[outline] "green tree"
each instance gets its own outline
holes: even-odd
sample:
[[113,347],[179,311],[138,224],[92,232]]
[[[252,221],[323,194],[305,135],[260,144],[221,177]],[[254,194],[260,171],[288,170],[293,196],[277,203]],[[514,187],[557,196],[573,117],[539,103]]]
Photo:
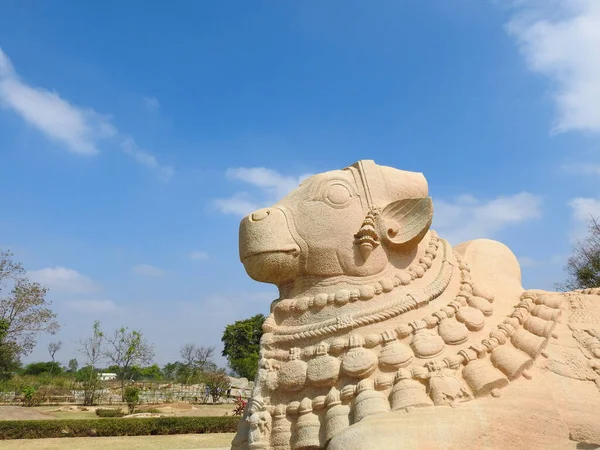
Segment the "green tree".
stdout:
[[56,316],[49,307],[51,303],[46,299],[47,289],[39,284],[31,281],[27,278],[27,273],[21,264],[13,261],[13,254],[7,251],[0,251],[0,365],[0,371],[6,371],[18,361],[20,356],[30,353],[34,347],[39,334],[47,332],[53,334],[59,329],[59,323],[55,320]]
[[136,405],[138,404],[140,400],[139,396],[140,390],[137,386],[127,386],[123,393],[123,400],[128,404],[129,414],[133,414],[135,410]]
[[226,374],[224,369],[217,369],[206,372],[203,376],[205,384],[211,397],[212,397],[213,403],[217,403],[221,397],[225,394],[230,385],[230,381]]
[[104,354],[114,365],[118,367],[118,376],[121,382],[121,388],[122,396],[124,396],[125,384],[125,380],[130,379],[132,375],[131,371],[133,367],[137,365],[150,363],[154,356],[154,349],[152,345],[148,343],[140,330],[130,330],[124,326],[119,329],[115,330],[111,336],[106,336],[105,339],[108,347]]
[[54,361],[50,361],[48,362],[36,362],[28,364],[22,371],[23,375],[33,375],[35,376],[46,373],[51,375],[54,374],[59,374],[63,371],[59,363]]
[[100,328],[100,321],[95,321],[93,327],[93,333],[91,337],[79,340],[79,352],[86,357],[86,366],[78,371],[76,380],[82,383],[84,398],[84,405],[88,406],[97,404],[99,400],[100,390],[104,383],[99,379],[97,367],[102,358],[103,352],[102,353],[103,333]]
[[568,291],[576,289],[582,289],[600,287],[600,219],[592,217],[590,220],[588,234],[585,238],[576,243],[574,247],[572,256],[569,258],[565,269],[568,275],[565,282],[556,286],[560,290]]
[[6,335],[9,325],[6,320],[0,319],[0,379],[11,379],[13,372],[14,372],[20,369],[21,365],[17,348],[15,343],[6,339]]
[[255,378],[258,367],[260,340],[262,336],[262,328],[265,318],[261,313],[248,319],[237,321],[233,324],[227,325],[221,340],[224,345],[222,355],[227,357],[228,363],[231,369],[240,376],[252,380]]
[[73,358],[74,359],[69,360],[68,367],[68,372],[71,373],[76,373],[78,369],[78,363],[77,359]]

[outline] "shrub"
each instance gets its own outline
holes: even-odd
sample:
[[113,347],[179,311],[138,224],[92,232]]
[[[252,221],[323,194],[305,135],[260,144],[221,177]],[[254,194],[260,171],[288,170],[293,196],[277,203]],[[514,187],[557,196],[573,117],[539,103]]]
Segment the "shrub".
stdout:
[[126,414],[122,412],[120,408],[116,408],[112,409],[108,408],[99,408],[95,410],[95,412],[97,416],[105,418],[122,417]]
[[41,420],[0,421],[0,439],[24,439],[74,437],[88,437],[160,435],[182,434],[229,433],[236,431],[238,418],[230,416],[220,417],[172,417],[150,418],[132,418],[128,419],[116,418],[108,418],[100,420],[87,419]]
[[129,414],[133,414],[135,410],[135,406],[139,403],[139,398],[140,388],[133,386],[127,386],[124,391],[124,400],[127,404],[129,409]]

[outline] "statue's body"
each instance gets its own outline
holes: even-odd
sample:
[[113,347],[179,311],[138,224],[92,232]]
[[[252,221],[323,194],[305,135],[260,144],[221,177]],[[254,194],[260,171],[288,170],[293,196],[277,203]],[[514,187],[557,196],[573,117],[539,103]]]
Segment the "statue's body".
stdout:
[[519,265],[511,251],[501,243],[488,240],[469,241],[453,248],[429,229],[434,212],[424,176],[362,161],[345,169],[315,175],[273,207],[257,211],[242,220],[240,231],[240,256],[249,275],[256,280],[278,285],[281,297],[271,305],[271,313],[264,326],[258,374],[252,396],[232,446],[241,449],[368,449],[529,448],[575,448],[581,444],[600,445],[600,290],[565,293],[523,290]]

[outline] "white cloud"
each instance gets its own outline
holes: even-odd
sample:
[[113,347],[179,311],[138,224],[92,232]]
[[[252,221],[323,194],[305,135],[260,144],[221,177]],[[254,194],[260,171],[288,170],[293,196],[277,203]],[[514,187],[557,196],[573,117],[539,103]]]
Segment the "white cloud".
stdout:
[[123,311],[123,309],[115,304],[112,300],[76,300],[65,302],[66,306],[74,311],[91,314],[115,314],[119,313]]
[[132,156],[137,162],[146,167],[153,170],[156,170],[164,180],[169,180],[174,175],[175,171],[173,167],[159,164],[155,156],[148,152],[140,148],[132,138],[125,138],[121,143],[121,147],[124,152]]
[[56,93],[40,88],[35,88],[28,85],[20,79],[14,70],[8,56],[0,49],[0,104],[13,110],[31,125],[52,140],[63,143],[69,151],[83,155],[92,155],[98,153],[97,142],[103,138],[112,136],[117,133],[108,116],[99,114],[91,109],[81,108],[73,105],[63,99]]
[[514,9],[514,16],[507,26],[508,33],[515,37],[530,69],[547,77],[553,82],[553,95],[558,108],[558,116],[554,128],[554,132],[577,131],[600,132],[600,2],[596,0],[522,0],[513,3]]
[[195,251],[190,254],[190,259],[195,260],[207,260],[209,257],[208,253],[203,251]]
[[143,99],[144,104],[146,108],[150,111],[156,111],[160,108],[160,103],[156,97],[150,96],[144,96]]
[[226,178],[232,181],[242,181],[259,190],[254,196],[247,192],[238,192],[229,198],[215,200],[214,204],[223,214],[231,214],[243,216],[255,210],[269,206],[285,196],[299,185],[301,181],[312,175],[306,174],[297,177],[283,175],[274,170],[262,167],[255,167],[253,168],[231,168],[226,171]]
[[132,268],[133,272],[139,275],[151,277],[161,277],[165,275],[165,271],[149,264],[141,264],[135,266]]
[[29,271],[28,275],[31,280],[37,282],[51,290],[74,293],[89,293],[99,291],[99,286],[88,277],[81,274],[75,270],[62,267],[50,267],[38,270]]
[[579,197],[569,201],[568,205],[571,207],[572,211],[573,226],[569,234],[570,239],[573,243],[586,237],[588,230],[591,217],[600,218],[600,199]]
[[[82,155],[93,155],[99,153],[98,144],[102,139],[118,137],[121,141],[121,149],[126,153],[132,156],[136,162],[150,169],[157,171],[162,178],[168,180],[174,175],[174,168],[159,164],[155,156],[145,150],[138,147],[133,139],[123,136],[111,122],[109,116],[100,114],[89,108],[78,107],[61,98],[57,93],[41,88],[32,87],[27,84],[17,75],[7,55],[0,49],[0,105],[11,109],[18,114],[27,122],[50,139],[64,144],[69,151]],[[158,100],[152,97],[145,98],[147,106],[151,104],[158,108]]]
[[581,175],[585,175],[600,176],[600,164],[590,163],[575,163],[571,164],[566,164],[562,166],[563,170],[574,174]]
[[515,225],[541,217],[541,198],[528,192],[522,192],[511,196],[498,197],[492,200],[485,201],[478,199],[471,195],[464,195],[457,198],[453,201],[438,200],[434,201],[434,226],[440,235],[455,245],[465,241],[480,238],[492,238],[499,232],[507,227]]
[[260,188],[278,198],[283,197],[298,186],[300,182],[311,175],[303,175],[299,177],[285,176],[274,170],[262,167],[255,167],[253,168],[231,168],[226,171],[226,178],[233,180],[240,180]]
[[234,194],[233,197],[213,200],[215,205],[220,212],[224,214],[231,214],[240,216],[244,216],[258,209],[266,207],[270,204],[268,200],[264,200],[260,203],[252,199],[248,193],[243,192]]

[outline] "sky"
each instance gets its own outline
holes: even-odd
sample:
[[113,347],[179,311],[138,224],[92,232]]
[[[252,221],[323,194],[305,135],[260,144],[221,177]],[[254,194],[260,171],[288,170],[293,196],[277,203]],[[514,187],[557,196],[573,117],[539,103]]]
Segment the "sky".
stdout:
[[0,248],[11,250],[28,271],[29,277],[47,286],[62,329],[54,336],[43,336],[25,361],[50,360],[45,346],[53,339],[64,342],[57,358],[64,363],[77,355],[77,339],[90,335],[95,319],[106,332],[121,326],[140,329],[155,346],[158,365],[177,360],[182,344],[215,345],[220,355],[224,326],[267,310],[278,291],[272,286],[254,282],[246,275],[238,255],[238,224],[243,215],[283,197],[306,175],[345,167],[360,159],[426,174],[435,210],[434,229],[453,244],[476,238],[498,239],[508,245],[521,261],[524,288],[551,289],[565,278],[564,267],[574,242],[584,236],[589,215],[600,215],[600,3],[596,0],[493,0],[244,2],[148,2],[137,0],[104,2],[3,0],[0,11]]

